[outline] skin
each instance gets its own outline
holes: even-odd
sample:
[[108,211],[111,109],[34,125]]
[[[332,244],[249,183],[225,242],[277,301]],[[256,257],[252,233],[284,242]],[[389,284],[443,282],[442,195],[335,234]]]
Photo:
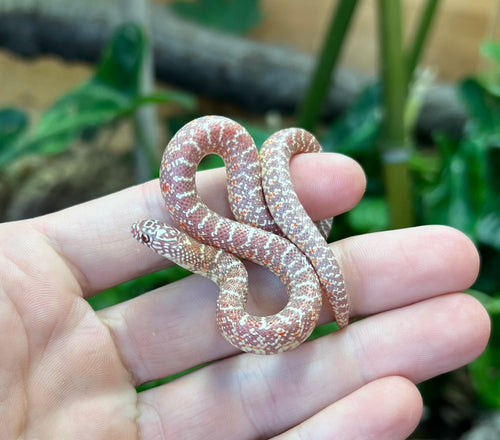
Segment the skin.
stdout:
[[[0,226],[0,431],[3,439],[96,439],[247,439],[268,438],[291,439],[406,439],[421,417],[422,401],[414,384],[466,364],[481,354],[490,332],[488,314],[476,300],[460,292],[473,284],[478,272],[478,255],[472,243],[460,232],[443,226],[430,226],[352,237],[334,244],[350,295],[350,316],[367,317],[334,334],[305,344],[293,351],[273,356],[241,355],[221,337],[214,318],[217,286],[202,277],[192,276],[132,300],[95,313],[84,300],[110,286],[163,267],[169,263],[135,241],[129,233],[131,223],[142,218],[166,219],[157,182],[151,182],[47,216]],[[314,219],[337,215],[353,207],[362,196],[366,180],[357,163],[340,155],[310,155],[295,158],[291,165],[292,178],[301,201]],[[278,282],[263,269],[249,265],[252,289],[249,310],[270,314],[284,304],[286,295]],[[197,181],[206,204],[227,216],[223,171],[201,172]],[[137,394],[134,386],[212,360],[212,365],[163,386]],[[325,305],[320,322],[331,321],[331,312]]]

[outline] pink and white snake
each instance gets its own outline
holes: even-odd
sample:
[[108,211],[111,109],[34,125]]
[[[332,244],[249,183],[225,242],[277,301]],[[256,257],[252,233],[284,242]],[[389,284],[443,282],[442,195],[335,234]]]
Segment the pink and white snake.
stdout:
[[[295,348],[309,336],[317,323],[324,293],[331,304],[339,327],[346,327],[349,317],[348,300],[343,278],[338,264],[323,235],[331,225],[331,221],[323,221],[316,227],[298,200],[290,180],[289,161],[293,154],[322,151],[313,135],[302,129],[292,128],[278,131],[266,140],[259,153],[249,133],[238,123],[220,116],[207,116],[189,122],[173,137],[163,153],[160,171],[160,187],[170,215],[182,231],[156,220],[141,220],[132,226],[132,233],[137,240],[177,264],[211,279],[220,287],[216,310],[216,318],[223,336],[234,346],[241,350],[258,354],[274,354]],[[248,314],[245,309],[248,292],[248,275],[242,262],[236,256],[266,266],[285,284],[289,297],[287,305],[279,312],[273,315],[261,317]],[[236,221],[221,217],[202,202],[196,190],[195,175],[200,161],[206,154],[220,154],[226,166],[229,203]]]

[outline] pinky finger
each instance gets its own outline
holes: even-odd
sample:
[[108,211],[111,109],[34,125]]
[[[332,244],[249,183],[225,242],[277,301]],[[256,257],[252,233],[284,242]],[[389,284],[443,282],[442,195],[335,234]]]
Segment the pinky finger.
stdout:
[[341,438],[346,440],[373,439],[401,440],[407,438],[414,430],[419,422],[422,412],[422,402],[421,397],[415,385],[405,378],[397,376],[383,378],[373,381],[324,409],[299,425],[274,438],[274,440],[324,440],[336,438]]

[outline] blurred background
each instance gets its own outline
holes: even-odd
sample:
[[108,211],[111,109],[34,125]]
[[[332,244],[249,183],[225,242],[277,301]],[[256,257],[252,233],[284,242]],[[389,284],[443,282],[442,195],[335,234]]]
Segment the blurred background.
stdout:
[[[369,178],[366,196],[356,208],[337,219],[330,240],[375,231],[433,223],[447,224],[465,232],[478,246],[483,261],[480,277],[469,293],[479,299],[489,311],[493,325],[492,339],[484,354],[469,366],[421,384],[426,413],[412,439],[500,439],[500,299],[500,173],[500,86],[499,1],[435,0],[193,0],[0,0],[0,222],[29,218],[98,197],[157,176],[160,155],[169,138],[186,122],[203,114],[221,114],[239,121],[251,132],[258,146],[274,131],[292,125],[307,128],[317,136],[326,150],[346,154],[361,162]],[[176,267],[113,288],[89,300],[96,309],[125,300],[188,274]],[[199,168],[222,166],[218,158],[208,157]],[[336,329],[330,325],[317,330],[316,337]],[[145,388],[176,378],[165,378]]]

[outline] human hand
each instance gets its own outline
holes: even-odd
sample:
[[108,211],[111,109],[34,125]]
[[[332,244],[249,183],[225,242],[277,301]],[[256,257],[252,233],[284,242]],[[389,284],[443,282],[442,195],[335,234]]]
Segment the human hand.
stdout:
[[[105,440],[300,438],[366,438],[403,439],[414,429],[421,415],[421,398],[414,384],[470,362],[483,350],[489,335],[489,318],[477,300],[458,292],[470,286],[478,274],[478,257],[475,248],[464,235],[448,227],[430,226],[348,238],[332,245],[342,268],[350,298],[351,317],[366,317],[343,330],[300,346],[296,350],[271,357],[238,353],[221,337],[215,321],[216,285],[196,275],[95,313],[84,299],[111,286],[163,267],[170,263],[137,243],[130,234],[130,225],[139,218],[166,218],[157,182],[152,182],[37,219],[0,225],[0,439],[80,439]],[[310,154],[296,157],[291,163],[294,184],[305,207],[316,219],[336,215],[353,207],[364,192],[364,174],[354,162],[340,155]],[[287,297],[280,284],[266,270],[252,265],[250,269],[251,293],[248,309],[270,314],[283,305]],[[197,183],[208,206],[228,216],[223,171],[201,172]],[[207,362],[214,362],[202,369],[160,387],[136,394],[135,386]],[[325,305],[320,322],[333,319]]]

